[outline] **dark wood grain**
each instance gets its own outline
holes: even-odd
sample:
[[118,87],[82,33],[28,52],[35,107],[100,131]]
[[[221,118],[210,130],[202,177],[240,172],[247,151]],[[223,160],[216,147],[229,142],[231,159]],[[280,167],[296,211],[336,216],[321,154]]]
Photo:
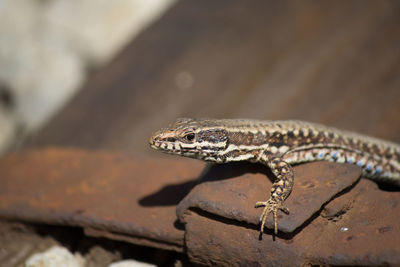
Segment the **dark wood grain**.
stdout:
[[[134,40],[110,63],[92,76],[78,95],[49,123],[26,142],[26,147],[55,145],[122,150],[138,154],[151,154],[146,140],[153,131],[178,117],[242,117],[262,119],[300,119],[322,123],[400,142],[400,1],[272,1],[193,1],[179,2],[158,21]],[[192,86],[182,87],[176,81],[180,73],[193,78]]]

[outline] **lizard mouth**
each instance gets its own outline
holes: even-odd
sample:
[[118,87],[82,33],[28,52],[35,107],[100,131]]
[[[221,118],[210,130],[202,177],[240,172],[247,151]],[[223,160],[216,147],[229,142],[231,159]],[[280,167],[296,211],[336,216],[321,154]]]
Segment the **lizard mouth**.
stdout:
[[164,153],[170,154],[177,155],[185,156],[193,158],[197,158],[198,153],[191,151],[188,149],[183,148],[181,145],[174,142],[171,142],[156,140],[152,142],[154,143],[150,143],[150,147],[156,150],[158,150]]
[[154,134],[156,135],[151,136],[149,140],[149,144],[151,148],[158,150],[164,150],[165,147],[165,150],[168,146],[165,142],[161,141],[158,135]]
[[155,144],[150,144],[150,147],[153,149],[159,149],[159,146],[153,145]]
[[150,139],[150,147],[154,149],[169,153],[176,153],[180,152],[180,150],[176,143],[163,141],[158,140]]
[[151,148],[158,150],[163,150],[167,148],[168,146],[168,145],[164,143],[157,140],[155,140],[151,138],[149,143]]

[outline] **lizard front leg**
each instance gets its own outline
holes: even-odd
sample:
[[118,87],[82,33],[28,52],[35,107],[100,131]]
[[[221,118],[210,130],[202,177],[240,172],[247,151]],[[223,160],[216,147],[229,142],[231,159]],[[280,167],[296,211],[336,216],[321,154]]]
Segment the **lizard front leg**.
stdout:
[[277,179],[276,179],[271,188],[270,196],[268,200],[264,202],[260,201],[256,203],[255,207],[257,208],[263,206],[264,209],[260,217],[261,227],[260,231],[263,232],[264,227],[266,219],[269,213],[273,212],[274,228],[274,233],[277,234],[278,232],[278,226],[277,213],[279,209],[289,214],[289,210],[283,205],[283,203],[287,197],[288,197],[292,190],[294,178],[292,167],[281,158],[277,157],[266,162]]

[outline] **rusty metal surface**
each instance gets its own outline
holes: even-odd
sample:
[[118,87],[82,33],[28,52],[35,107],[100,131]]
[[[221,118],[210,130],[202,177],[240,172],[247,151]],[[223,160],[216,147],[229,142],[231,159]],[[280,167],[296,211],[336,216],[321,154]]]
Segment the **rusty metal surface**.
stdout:
[[[185,237],[188,255],[193,262],[209,265],[226,266],[241,266],[245,265],[266,266],[335,265],[365,265],[381,266],[385,265],[398,266],[400,262],[400,230],[399,226],[400,216],[400,192],[388,192],[378,189],[377,185],[371,181],[362,178],[352,189],[336,198],[326,206],[323,212],[324,216],[318,216],[308,221],[306,226],[293,235],[282,235],[273,240],[270,235],[264,235],[260,241],[258,230],[241,223],[197,210],[188,210],[185,216],[186,226],[186,233]],[[311,163],[307,168],[312,168]]]
[[25,152],[10,155],[0,160],[0,217],[53,224],[70,225],[88,227],[131,236],[135,243],[181,251],[183,244],[183,230],[176,221],[175,205],[184,197],[203,168],[204,164],[196,161],[189,162],[184,161],[154,160],[136,159],[122,154],[97,151],[87,151],[76,149],[57,149],[56,148]]
[[[233,179],[203,183],[196,186],[180,203],[177,208],[177,213],[180,219],[184,221],[185,213],[188,209],[197,208],[215,215],[222,217],[245,222],[259,226],[259,219],[262,209],[255,209],[254,206],[257,201],[265,201],[269,196],[271,182],[267,179],[263,173],[252,174],[246,173],[241,176]],[[316,162],[310,167],[308,163],[294,167],[295,178],[294,189],[285,204],[291,212],[289,216],[280,213],[278,226],[279,230],[285,232],[292,232],[302,225],[327,202],[344,189],[355,183],[358,179],[361,173],[360,168],[353,165],[341,165],[325,162]],[[273,226],[272,216],[268,216],[266,226],[271,229]],[[232,169],[235,164],[231,164]],[[250,163],[247,168],[251,168]]]
[[[367,265],[400,264],[400,229],[398,223],[400,219],[400,192],[382,191],[375,183],[364,179],[353,185],[359,174],[359,169],[353,166],[328,163],[303,164],[295,167],[296,182],[294,191],[287,203],[292,213],[288,216],[280,216],[281,229],[289,233],[280,232],[274,241],[268,230],[260,241],[257,220],[261,211],[253,207],[255,201],[267,197],[270,183],[259,165],[229,164],[204,171],[204,164],[193,160],[149,160],[133,158],[124,154],[74,149],[51,148],[10,155],[0,160],[0,217],[55,224],[80,226],[84,228],[86,234],[187,253],[192,261],[200,264],[235,265],[285,265],[296,264]],[[194,189],[178,208],[178,212],[184,220],[185,226],[178,223],[176,215],[176,206],[193,187]],[[199,176],[206,182],[197,185]],[[334,199],[320,209],[335,194]],[[338,194],[344,187],[349,187]]]

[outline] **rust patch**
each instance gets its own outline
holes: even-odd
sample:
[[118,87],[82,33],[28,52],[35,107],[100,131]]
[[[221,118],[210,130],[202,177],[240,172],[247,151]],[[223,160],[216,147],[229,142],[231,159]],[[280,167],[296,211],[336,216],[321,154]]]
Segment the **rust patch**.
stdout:
[[[304,164],[294,167],[294,184],[292,193],[285,202],[290,211],[290,215],[284,215],[280,216],[278,226],[279,230],[288,233],[292,232],[302,225],[311,217],[320,210],[322,206],[337,194],[357,181],[360,174],[360,169],[353,165],[347,165],[324,162],[317,162],[310,164]],[[266,177],[264,173],[259,173],[253,174],[245,173],[240,176],[229,180],[225,180],[208,183],[203,183],[194,188],[190,193],[177,207],[177,214],[183,222],[186,209],[199,208],[205,211],[219,216],[249,223],[258,226],[260,213],[260,210],[254,208],[254,204],[258,201],[263,201],[267,199],[269,195],[271,184]],[[266,223],[267,228],[273,228],[273,223],[272,216],[268,216]],[[251,164],[247,164],[248,173],[253,171],[255,166]],[[243,172],[243,163],[237,165]],[[333,179],[336,183],[330,183]],[[229,166],[234,168],[235,164]]]
[[[186,233],[185,238],[189,258],[196,263],[223,266],[239,266],[246,265],[250,262],[257,263],[257,266],[300,266],[306,263],[310,265],[331,265],[346,266],[350,265],[373,266],[382,265],[397,266],[400,262],[400,247],[398,243],[400,239],[400,230],[397,226],[400,219],[400,207],[393,208],[389,199],[400,199],[400,192],[387,192],[379,190],[374,183],[363,178],[354,188],[345,194],[337,197],[326,206],[341,206],[350,199],[354,199],[354,205],[340,221],[327,220],[319,215],[307,223],[308,225],[294,235],[280,235],[274,240],[266,234],[260,241],[257,227],[253,227],[235,220],[229,220],[191,209],[185,211]],[[310,164],[306,169],[312,170],[315,164]]]
[[177,227],[175,208],[177,204],[187,193],[203,169],[204,164],[200,162],[176,159],[172,160],[150,160],[134,158],[123,154],[98,151],[88,151],[77,149],[52,149],[35,150],[12,154],[0,160],[0,217],[53,224],[78,226],[116,233],[113,236],[126,235],[134,243],[181,251],[183,246],[183,227]]

